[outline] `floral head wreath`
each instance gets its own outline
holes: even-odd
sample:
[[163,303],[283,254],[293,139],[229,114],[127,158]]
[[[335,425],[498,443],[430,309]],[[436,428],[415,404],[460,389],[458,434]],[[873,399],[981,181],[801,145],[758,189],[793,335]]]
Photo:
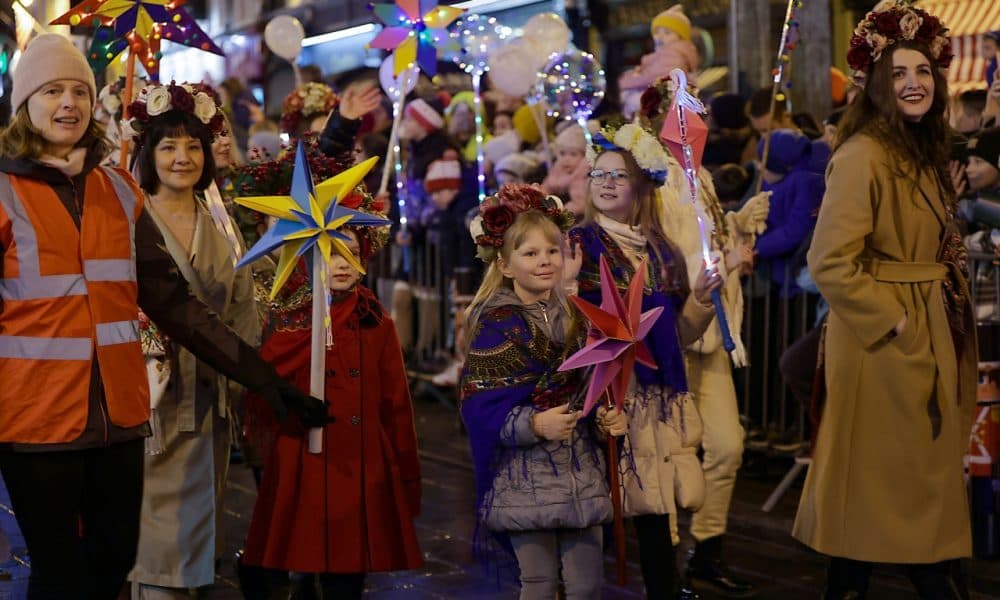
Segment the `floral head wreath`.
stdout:
[[901,41],[913,41],[927,46],[938,67],[948,68],[954,56],[947,28],[938,18],[921,9],[912,6],[912,0],[886,0],[865,16],[858,24],[850,41],[850,48],[847,55],[848,63],[853,70],[869,73],[874,63],[880,59],[883,52],[890,46]]
[[525,184],[509,184],[504,186],[494,195],[486,198],[480,206],[479,213],[470,224],[470,232],[477,246],[477,257],[488,263],[496,259],[500,250],[504,244],[504,236],[519,214],[531,210],[536,210],[549,217],[564,233],[574,225],[575,217],[571,212],[563,208],[563,203],[557,196],[547,195],[537,187]]
[[[673,101],[675,83],[671,77],[663,77],[658,79],[644,91],[641,97],[639,113],[647,119],[652,120],[666,113]],[[689,94],[695,98],[699,97],[699,90],[693,82],[689,81],[686,86]]]
[[586,148],[586,159],[592,168],[595,164],[598,156],[605,151],[621,151],[628,152],[634,159],[640,168],[650,180],[659,186],[665,183],[668,170],[669,159],[661,143],[651,134],[639,125],[632,123],[628,123],[616,128],[610,125],[603,128],[597,133],[592,136],[593,143]]
[[208,127],[214,137],[220,134],[225,128],[225,122],[218,94],[209,86],[202,84],[177,83],[172,82],[168,85],[154,83],[146,85],[141,89],[137,98],[129,106],[129,119],[123,121],[122,128],[123,137],[130,139],[138,139],[153,118],[173,110],[178,110],[190,113]]
[[339,99],[331,88],[321,83],[309,82],[295,89],[286,96],[282,104],[280,123],[281,128],[284,132],[293,133],[302,121],[320,115],[327,115],[338,105]]
[[[357,235],[361,252],[361,258],[363,262],[368,260],[371,256],[383,248],[389,239],[389,226],[379,227],[351,227],[347,224],[345,228],[351,230]],[[374,215],[385,216],[387,208],[383,200],[378,200],[362,186],[359,185],[354,191],[339,200],[338,205]]]

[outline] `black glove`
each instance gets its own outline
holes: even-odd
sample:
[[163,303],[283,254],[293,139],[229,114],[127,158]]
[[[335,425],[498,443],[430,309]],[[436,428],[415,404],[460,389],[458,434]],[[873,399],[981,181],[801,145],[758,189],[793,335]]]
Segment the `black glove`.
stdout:
[[276,384],[267,387],[261,394],[266,398],[280,421],[284,420],[290,411],[298,415],[303,425],[310,428],[323,426],[334,421],[334,418],[327,414],[327,403],[302,392],[284,380],[279,380]]

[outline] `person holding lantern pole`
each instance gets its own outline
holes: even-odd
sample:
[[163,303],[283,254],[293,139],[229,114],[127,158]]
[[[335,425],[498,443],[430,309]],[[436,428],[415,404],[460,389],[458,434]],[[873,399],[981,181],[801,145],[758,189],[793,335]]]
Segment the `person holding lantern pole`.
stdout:
[[143,483],[143,438],[149,435],[149,387],[139,339],[139,305],[173,339],[215,370],[262,394],[282,419],[291,410],[312,423],[326,422],[325,404],[292,388],[193,294],[167,251],[158,228],[143,208],[143,195],[126,171],[98,166],[106,153],[103,129],[91,118],[97,90],[86,58],[64,37],[50,33],[36,37],[27,47],[13,76],[12,104],[16,115],[0,136],[0,241],[4,277],[0,283],[0,377],[0,468],[32,560],[28,597],[33,599],[116,599],[136,558]]
[[599,258],[606,255],[618,288],[626,288],[636,270],[645,262],[649,271],[641,308],[645,311],[659,306],[664,309],[645,339],[657,367],[656,371],[638,363],[625,400],[628,428],[619,456],[623,490],[623,515],[633,518],[637,533],[644,585],[649,598],[693,598],[692,592],[683,588],[676,567],[670,520],[680,508],[698,509],[704,498],[704,478],[696,454],[702,431],[700,416],[687,387],[683,348],[701,337],[715,314],[710,294],[724,283],[716,267],[702,267],[691,290],[684,256],[661,230],[655,189],[664,183],[668,173],[668,158],[659,141],[636,124],[625,124],[618,129],[607,128],[594,136],[595,144],[587,148],[586,158],[591,165],[589,194],[583,224],[571,230],[572,258],[566,267],[566,283],[584,299],[598,304],[600,291]]
[[976,400],[978,372],[976,330],[966,278],[966,250],[955,222],[955,197],[948,169],[947,84],[944,73],[952,58],[948,29],[938,18],[902,0],[887,0],[868,13],[855,29],[847,59],[853,69],[867,73],[865,88],[842,118],[826,180],[828,185],[808,256],[810,272],[830,307],[825,340],[826,404],[793,530],[794,537],[829,557],[825,599],[865,598],[874,562],[902,563],[922,599],[950,600],[969,597],[958,559],[972,554],[971,529],[963,467]]

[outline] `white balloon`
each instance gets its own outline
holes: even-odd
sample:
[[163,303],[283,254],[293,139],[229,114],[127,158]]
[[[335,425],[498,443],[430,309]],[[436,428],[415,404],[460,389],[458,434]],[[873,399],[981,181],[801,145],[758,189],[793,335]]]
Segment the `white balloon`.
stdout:
[[305,33],[302,23],[295,17],[288,15],[274,17],[267,25],[264,32],[264,38],[267,45],[273,53],[289,61],[294,61],[300,54]]
[[405,81],[406,85],[402,95],[408,94],[415,88],[419,75],[419,69],[415,66],[402,70],[398,75],[394,75],[394,55],[390,55],[384,59],[379,69],[379,80],[382,88],[390,98],[398,98],[397,93]]
[[523,29],[523,36],[540,51],[543,61],[547,60],[552,54],[565,52],[570,42],[571,33],[567,25],[557,14],[550,12],[537,14],[528,20]]
[[538,49],[524,38],[516,38],[493,51],[488,58],[489,72],[489,78],[495,88],[508,95],[522,97],[529,93],[536,81],[538,72],[545,64],[545,57],[541,55]]

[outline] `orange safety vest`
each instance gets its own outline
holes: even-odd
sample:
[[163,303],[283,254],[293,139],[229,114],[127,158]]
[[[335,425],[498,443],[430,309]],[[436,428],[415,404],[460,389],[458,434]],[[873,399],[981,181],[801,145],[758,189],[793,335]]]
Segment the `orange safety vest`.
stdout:
[[88,415],[90,384],[95,347],[110,422],[122,427],[135,427],[150,418],[148,384],[139,339],[134,227],[142,209],[141,193],[124,171],[96,168],[86,176],[83,218],[79,230],[55,191],[45,183],[30,178],[0,173],[0,246],[3,252],[3,270],[0,289],[3,305],[0,314],[0,442],[57,443],[76,440],[84,431]]

